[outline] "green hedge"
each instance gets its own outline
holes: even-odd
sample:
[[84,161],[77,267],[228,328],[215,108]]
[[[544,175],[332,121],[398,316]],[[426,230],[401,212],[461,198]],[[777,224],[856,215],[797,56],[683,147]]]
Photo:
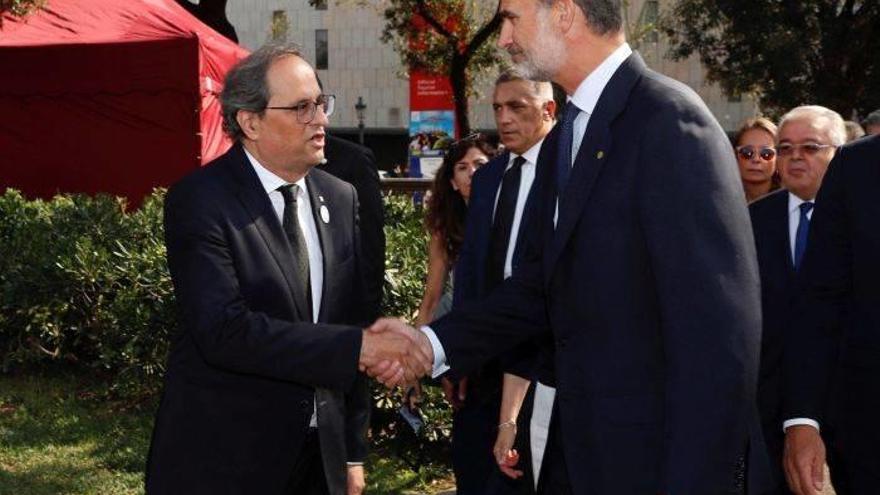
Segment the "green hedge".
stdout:
[[[59,195],[50,201],[28,200],[15,190],[7,190],[0,198],[0,365],[4,371],[45,362],[62,362],[78,370],[91,371],[106,381],[108,394],[132,399],[153,396],[160,390],[170,336],[175,326],[174,294],[165,258],[162,221],[164,191],[158,190],[138,209],[127,213],[124,200],[105,196]],[[418,308],[426,270],[427,237],[422,226],[422,212],[405,195],[385,198],[387,243],[384,314],[412,317]],[[417,463],[442,455],[449,435],[450,415],[437,388],[427,387],[422,409],[427,423],[417,438],[398,421],[399,392],[389,392],[377,386],[373,390],[375,402],[373,432],[375,442],[400,450]]]

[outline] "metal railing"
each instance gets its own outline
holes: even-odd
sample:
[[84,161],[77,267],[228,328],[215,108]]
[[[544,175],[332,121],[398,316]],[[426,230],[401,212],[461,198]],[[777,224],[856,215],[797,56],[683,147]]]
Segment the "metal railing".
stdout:
[[432,179],[422,178],[384,178],[380,180],[382,191],[391,194],[410,194],[416,192],[424,192],[431,188]]

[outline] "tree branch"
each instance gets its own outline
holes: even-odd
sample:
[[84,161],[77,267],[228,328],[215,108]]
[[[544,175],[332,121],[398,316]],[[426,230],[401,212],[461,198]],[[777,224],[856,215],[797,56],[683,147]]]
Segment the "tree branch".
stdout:
[[427,7],[424,0],[416,0],[416,6],[417,14],[421,16],[432,28],[445,38],[452,39],[458,39],[455,35],[446,29],[431,13]]

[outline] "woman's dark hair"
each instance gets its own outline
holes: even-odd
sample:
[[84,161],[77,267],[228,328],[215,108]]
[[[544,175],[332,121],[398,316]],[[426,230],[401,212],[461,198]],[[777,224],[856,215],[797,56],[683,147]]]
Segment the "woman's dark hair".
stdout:
[[496,155],[496,150],[482,134],[476,134],[463,139],[452,144],[447,151],[442,164],[435,177],[431,189],[431,193],[425,222],[427,230],[440,236],[445,242],[447,260],[451,263],[455,261],[463,239],[465,218],[467,206],[462,195],[452,187],[451,181],[454,174],[455,164],[463,158],[471,148],[476,148],[490,159]]

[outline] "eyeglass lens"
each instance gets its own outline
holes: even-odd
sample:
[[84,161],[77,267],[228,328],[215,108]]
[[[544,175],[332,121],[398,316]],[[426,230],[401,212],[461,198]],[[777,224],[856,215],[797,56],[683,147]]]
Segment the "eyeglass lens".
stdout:
[[[773,159],[776,155],[776,151],[772,148],[764,147],[757,151],[758,157],[764,161],[769,161]],[[756,150],[753,146],[745,146],[738,149],[739,154],[743,159],[750,160],[755,156]]]

